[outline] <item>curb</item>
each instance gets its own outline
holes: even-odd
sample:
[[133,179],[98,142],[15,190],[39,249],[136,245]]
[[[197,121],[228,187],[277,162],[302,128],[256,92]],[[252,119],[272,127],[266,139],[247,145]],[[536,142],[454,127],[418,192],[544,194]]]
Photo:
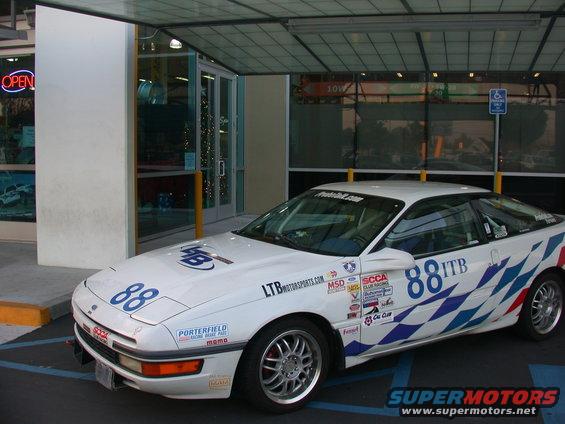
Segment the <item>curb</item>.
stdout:
[[4,324],[30,326],[38,327],[47,324],[51,321],[69,313],[71,310],[70,298],[71,300],[71,293],[54,299],[43,305],[36,305],[24,303],[5,301],[0,301],[0,324]]

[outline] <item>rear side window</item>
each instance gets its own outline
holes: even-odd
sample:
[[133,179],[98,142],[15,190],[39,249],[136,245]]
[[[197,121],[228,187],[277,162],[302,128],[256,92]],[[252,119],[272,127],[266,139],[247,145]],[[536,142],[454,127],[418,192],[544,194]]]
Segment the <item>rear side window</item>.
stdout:
[[468,199],[460,197],[447,197],[443,198],[432,199],[416,204],[408,212],[385,238],[384,246],[404,251],[416,256],[428,255],[478,244],[480,237],[474,212]]
[[546,227],[560,221],[558,217],[540,209],[523,203],[517,200],[505,197],[493,196],[476,200],[476,206],[482,218],[486,233],[490,239],[499,239],[524,233]]

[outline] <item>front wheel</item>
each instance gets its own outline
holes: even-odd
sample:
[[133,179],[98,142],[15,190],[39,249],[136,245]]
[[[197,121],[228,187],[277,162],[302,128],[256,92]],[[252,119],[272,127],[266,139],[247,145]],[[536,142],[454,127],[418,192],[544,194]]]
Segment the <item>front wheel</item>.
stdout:
[[329,360],[329,351],[328,342],[318,327],[309,321],[295,318],[291,318],[276,322],[265,329],[252,341],[242,360],[240,378],[240,385],[249,401],[259,408],[270,412],[281,413],[290,412],[298,409],[316,395],[327,375]]
[[523,335],[534,340],[542,340],[550,337],[556,333],[560,322],[563,308],[563,282],[558,274],[548,273],[535,280],[529,290],[523,305],[517,325],[519,332]]

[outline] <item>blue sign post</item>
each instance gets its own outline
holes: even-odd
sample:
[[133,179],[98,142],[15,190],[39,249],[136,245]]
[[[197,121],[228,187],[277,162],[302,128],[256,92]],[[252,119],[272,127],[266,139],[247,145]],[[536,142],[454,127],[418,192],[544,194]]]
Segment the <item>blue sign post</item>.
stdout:
[[499,145],[500,123],[500,115],[504,115],[507,114],[507,89],[497,88],[489,90],[489,112],[491,115],[495,115],[495,132],[494,155],[494,179],[493,190],[499,194],[501,191],[501,173],[499,173]]

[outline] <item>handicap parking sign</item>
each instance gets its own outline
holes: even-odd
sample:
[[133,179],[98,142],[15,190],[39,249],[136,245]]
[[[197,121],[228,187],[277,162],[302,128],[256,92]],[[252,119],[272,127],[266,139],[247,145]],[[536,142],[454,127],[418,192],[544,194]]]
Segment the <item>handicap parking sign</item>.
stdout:
[[503,114],[507,113],[507,89],[489,89],[489,113],[494,115]]

